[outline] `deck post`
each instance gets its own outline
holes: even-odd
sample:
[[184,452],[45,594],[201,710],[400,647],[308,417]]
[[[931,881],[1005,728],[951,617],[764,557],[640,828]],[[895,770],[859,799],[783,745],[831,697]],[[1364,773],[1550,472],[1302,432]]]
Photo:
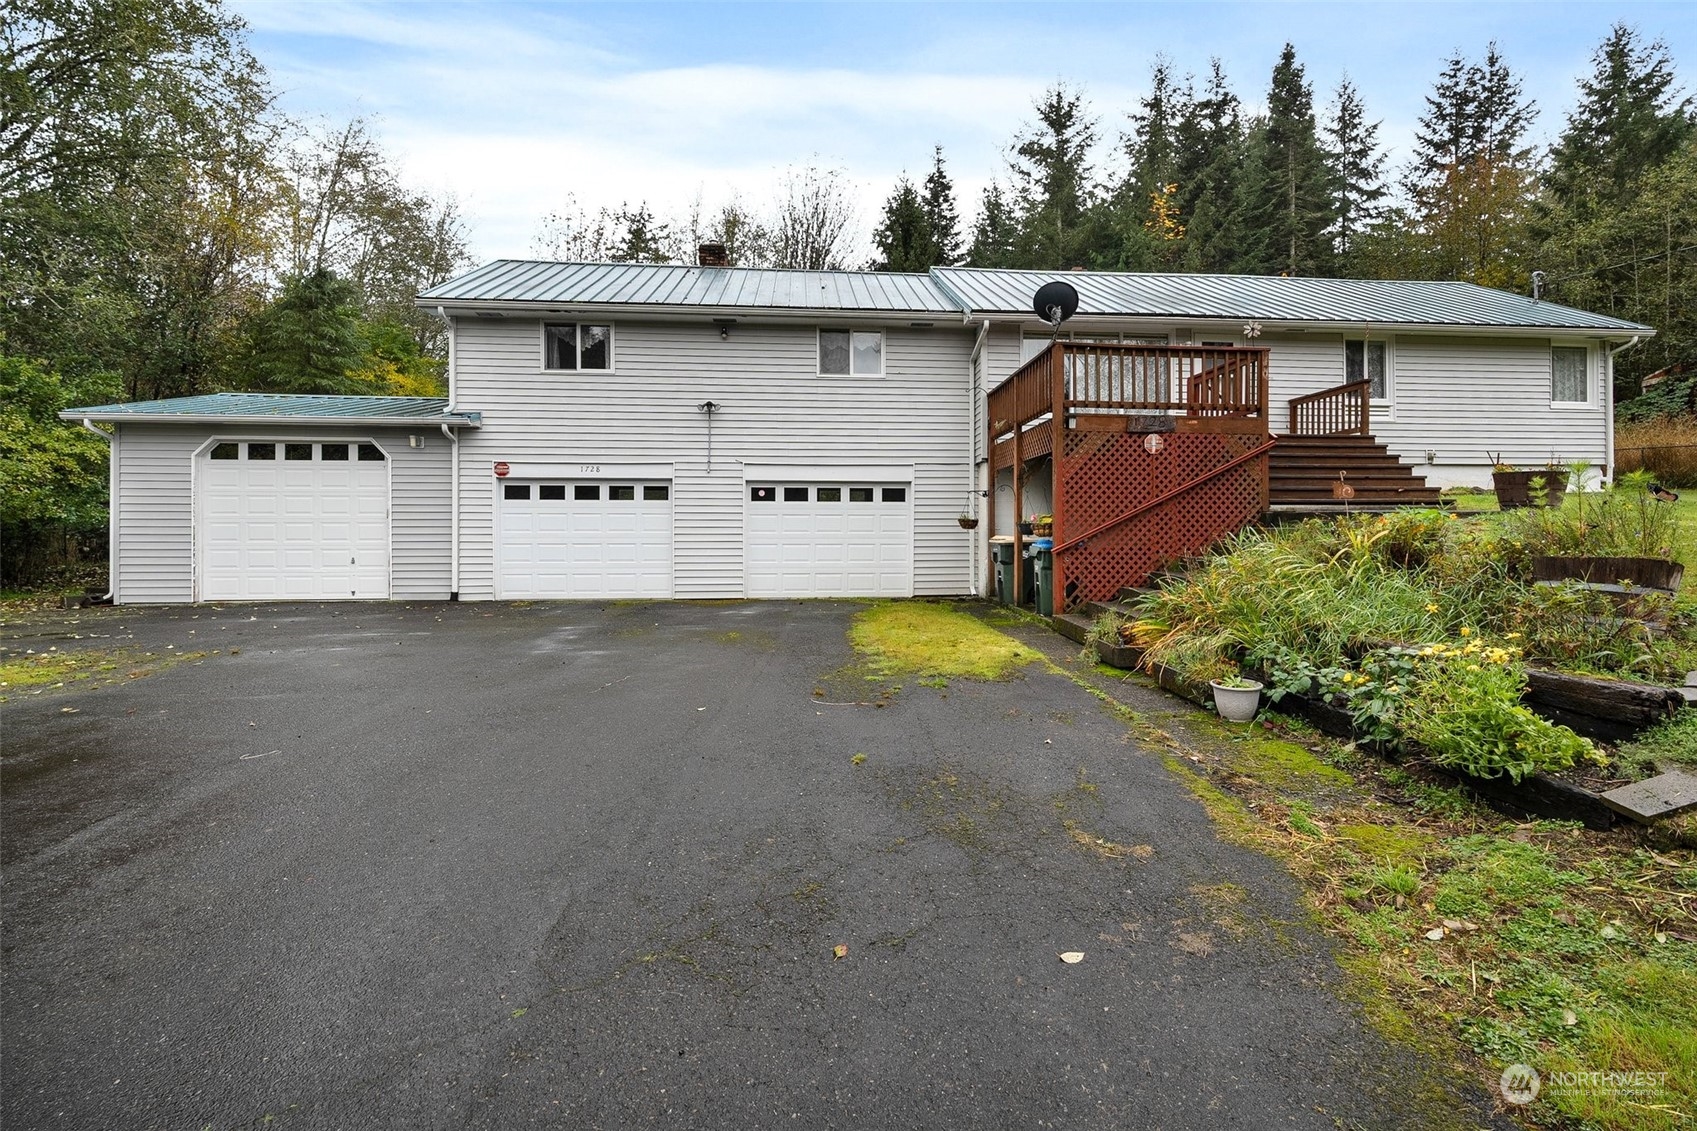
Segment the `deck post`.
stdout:
[[[1065,451],[1067,434],[1066,399],[1066,365],[1063,347],[1057,338],[1050,345],[1050,360],[1052,387],[1051,452],[1051,490],[1052,524],[1051,533],[1054,544],[1058,545],[1062,537],[1065,507]],[[1053,596],[1052,614],[1058,617],[1063,611],[1064,575],[1061,557],[1051,552]]]

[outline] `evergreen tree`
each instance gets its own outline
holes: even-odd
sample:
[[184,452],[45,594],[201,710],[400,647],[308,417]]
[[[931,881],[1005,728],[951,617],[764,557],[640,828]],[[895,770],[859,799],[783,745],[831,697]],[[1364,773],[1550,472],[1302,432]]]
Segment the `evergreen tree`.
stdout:
[[292,393],[355,394],[371,391],[349,375],[366,361],[366,345],[360,322],[357,289],[322,267],[308,275],[286,279],[281,294],[251,321],[245,387],[259,391]]
[[1129,168],[1128,179],[1132,197],[1144,208],[1150,208],[1156,198],[1169,193],[1168,186],[1177,182],[1179,122],[1187,112],[1189,91],[1175,80],[1171,58],[1159,53],[1152,62],[1150,92],[1139,100],[1137,109],[1128,115],[1132,130],[1122,141]]
[[1088,155],[1096,139],[1097,124],[1081,94],[1060,84],[1046,92],[1035,104],[1037,123],[1017,137],[1010,163],[1018,205],[1019,225],[1018,251],[1022,266],[1057,269],[1083,264],[1090,253],[1087,213],[1095,200]]
[[1237,189],[1242,178],[1246,141],[1240,102],[1229,85],[1218,57],[1211,61],[1210,73],[1201,98],[1191,97],[1187,90],[1175,133],[1176,148],[1173,181],[1178,186],[1172,203],[1185,225],[1182,270],[1220,273],[1231,268],[1242,240],[1242,217],[1237,204]]
[[1691,98],[1678,99],[1673,60],[1662,41],[1641,46],[1633,29],[1618,23],[1594,53],[1592,77],[1580,80],[1580,99],[1552,152],[1547,182],[1559,206],[1580,215],[1625,204],[1632,187],[1641,176],[1665,162],[1696,129],[1691,113]]
[[882,219],[873,237],[881,258],[873,263],[871,269],[879,271],[920,272],[927,270],[936,262],[936,245],[923,201],[914,186],[904,173],[885,204]]
[[657,221],[645,201],[632,210],[626,204],[610,216],[610,229],[619,233],[607,250],[607,260],[617,262],[666,263],[671,258],[666,246],[669,239],[666,225]]
[[1521,85],[1491,43],[1482,64],[1471,64],[1458,55],[1451,58],[1440,76],[1417,131],[1414,157],[1404,179],[1414,230],[1410,235],[1418,245],[1419,274],[1429,277],[1466,279],[1490,286],[1515,287],[1525,283],[1528,246],[1528,202],[1534,174],[1531,150],[1521,143],[1535,115],[1535,103],[1522,97]]
[[1333,163],[1333,210],[1335,221],[1332,229],[1333,249],[1342,272],[1350,275],[1357,267],[1356,245],[1360,236],[1373,225],[1383,211],[1380,202],[1388,195],[1383,178],[1384,155],[1377,142],[1379,122],[1368,122],[1359,95],[1346,75],[1339,84],[1329,118],[1324,127]]
[[1110,221],[1109,245],[1098,254],[1101,266],[1113,269],[1144,269],[1176,266],[1184,251],[1185,219],[1178,204],[1180,187],[1177,181],[1178,128],[1189,102],[1189,86],[1180,87],[1174,77],[1170,58],[1158,54],[1152,64],[1150,90],[1128,116],[1132,130],[1121,137],[1128,171],[1104,205]]
[[1018,220],[999,183],[993,180],[983,191],[978,218],[975,223],[972,242],[967,252],[966,262],[971,266],[989,268],[1015,267],[1017,254],[1016,243],[1019,233]]
[[925,180],[922,207],[933,248],[932,261],[926,264],[926,269],[934,265],[953,265],[961,259],[961,239],[958,209],[955,201],[953,184],[946,170],[941,144],[934,146],[933,165]]
[[1236,266],[1246,272],[1309,276],[1329,269],[1331,256],[1326,233],[1333,223],[1331,174],[1325,154],[1318,141],[1311,91],[1291,44],[1286,44],[1272,75],[1267,115],[1255,128],[1242,194],[1246,238]]

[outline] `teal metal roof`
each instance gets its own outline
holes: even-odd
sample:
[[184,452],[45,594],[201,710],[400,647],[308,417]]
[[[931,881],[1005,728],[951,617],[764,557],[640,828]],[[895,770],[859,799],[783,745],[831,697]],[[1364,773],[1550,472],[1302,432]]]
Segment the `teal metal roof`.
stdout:
[[1082,316],[1211,320],[1261,320],[1286,323],[1407,325],[1654,333],[1648,326],[1468,283],[1215,275],[937,268],[925,275],[866,271],[805,271],[620,263],[571,263],[499,259],[420,294],[419,304],[475,303],[581,307],[634,307],[836,312],[946,315],[967,313],[1029,317],[1031,297],[1043,282],[1062,278],[1079,289]]
[[928,275],[856,271],[813,271],[618,263],[566,263],[499,259],[420,294],[419,303],[472,302],[528,303],[558,305],[619,305],[824,311],[959,314],[958,306]]
[[220,393],[205,395],[67,409],[58,415],[69,420],[131,421],[136,420],[178,421],[189,420],[256,422],[312,422],[479,425],[479,412],[449,412],[447,398],[241,393]]
[[1104,272],[1053,272],[968,268],[936,268],[931,273],[964,309],[977,313],[1030,315],[1031,298],[1042,283],[1059,278],[1071,283],[1080,293],[1079,316],[1252,320],[1389,325],[1405,324],[1597,330],[1653,334],[1651,327],[1465,282],[1402,281],[1184,274],[1143,274]]

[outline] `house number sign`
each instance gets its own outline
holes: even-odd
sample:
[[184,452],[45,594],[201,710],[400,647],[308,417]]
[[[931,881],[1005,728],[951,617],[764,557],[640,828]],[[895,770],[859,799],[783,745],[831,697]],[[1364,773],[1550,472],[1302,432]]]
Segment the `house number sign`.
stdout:
[[510,465],[506,462],[496,462],[493,467],[494,475],[499,478],[504,478],[508,476],[510,472]]
[[1147,433],[1143,440],[1143,445],[1148,453],[1152,454],[1161,452],[1164,448],[1164,439],[1159,433]]

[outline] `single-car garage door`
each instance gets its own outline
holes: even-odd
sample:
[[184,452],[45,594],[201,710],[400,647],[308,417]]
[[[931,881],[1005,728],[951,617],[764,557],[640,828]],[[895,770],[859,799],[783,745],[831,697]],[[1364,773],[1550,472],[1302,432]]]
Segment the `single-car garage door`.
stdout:
[[501,481],[498,485],[498,596],[502,598],[668,598],[672,592],[672,508],[669,482],[632,480],[558,481]]
[[385,454],[376,444],[356,442],[231,442],[218,442],[198,458],[197,477],[200,561],[199,600],[380,599],[390,596],[389,467]]
[[865,596],[912,596],[913,526],[909,483],[814,482],[749,482],[746,501],[746,592],[750,598]]

